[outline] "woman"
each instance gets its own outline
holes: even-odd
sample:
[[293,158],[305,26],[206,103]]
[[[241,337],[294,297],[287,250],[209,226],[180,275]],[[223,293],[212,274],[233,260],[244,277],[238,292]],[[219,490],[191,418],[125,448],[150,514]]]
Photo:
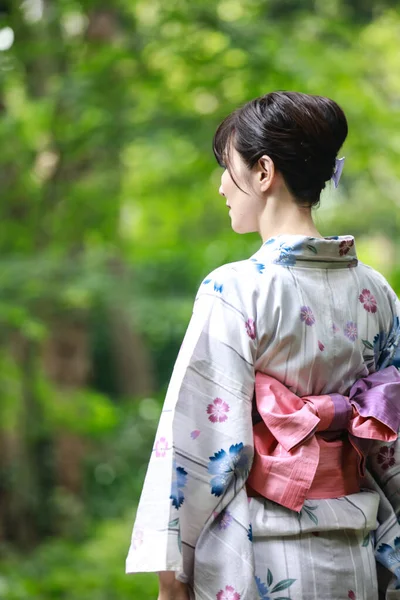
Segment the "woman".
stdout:
[[[126,572],[151,571],[160,573],[160,600],[182,600],[190,597],[202,600],[337,600],[342,599],[377,600],[378,590],[375,557],[396,575],[400,564],[397,544],[396,443],[399,414],[394,400],[389,420],[369,413],[365,418],[362,406],[346,399],[359,392],[352,385],[367,377],[366,387],[386,386],[387,372],[398,386],[397,371],[388,371],[370,385],[369,376],[390,365],[399,342],[399,303],[393,291],[381,275],[358,261],[353,237],[322,238],[310,214],[328,180],[339,176],[337,155],[347,135],[347,121],[341,108],[328,98],[290,92],[274,92],[249,102],[224,119],[214,137],[214,153],[224,170],[219,191],[225,200],[235,233],[259,232],[264,244],[252,258],[219,267],[201,283],[193,313],[170,383],[137,515]],[[293,413],[291,425],[303,428],[303,405],[312,424],[300,441],[290,444],[280,437],[279,420]],[[360,479],[366,453],[361,438],[384,440],[368,446],[371,474],[367,482]],[[335,431],[333,414],[339,400],[352,414]],[[370,532],[376,530],[378,506],[380,523],[374,544]],[[252,404],[256,380],[256,403]]]

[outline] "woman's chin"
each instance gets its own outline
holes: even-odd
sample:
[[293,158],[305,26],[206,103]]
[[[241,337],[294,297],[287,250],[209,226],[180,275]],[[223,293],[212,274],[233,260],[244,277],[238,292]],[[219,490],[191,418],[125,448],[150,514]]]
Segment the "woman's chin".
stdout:
[[237,222],[233,219],[231,219],[231,226],[233,231],[238,234],[243,234],[252,233],[256,231],[256,229],[248,227],[244,223],[238,222],[240,223]]

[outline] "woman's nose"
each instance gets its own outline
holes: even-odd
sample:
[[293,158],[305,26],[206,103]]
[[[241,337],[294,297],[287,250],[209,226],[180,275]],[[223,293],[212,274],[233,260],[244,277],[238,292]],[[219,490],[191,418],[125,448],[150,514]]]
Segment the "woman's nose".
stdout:
[[223,191],[222,184],[219,188],[219,194],[224,197],[225,197],[225,195]]

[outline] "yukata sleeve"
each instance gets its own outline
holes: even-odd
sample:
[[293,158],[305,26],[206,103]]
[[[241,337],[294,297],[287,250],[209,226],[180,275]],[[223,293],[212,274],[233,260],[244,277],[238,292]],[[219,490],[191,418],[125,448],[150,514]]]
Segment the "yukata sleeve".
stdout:
[[[245,494],[245,482],[253,459],[253,438],[251,413],[254,388],[254,366],[256,350],[256,293],[248,282],[244,282],[232,267],[226,266],[220,268],[204,280],[195,302],[193,314],[176,362],[164,404],[134,526],[126,567],[128,573],[136,572],[173,570],[181,581],[192,583],[196,545],[205,526],[217,518],[224,519],[223,510],[239,493]],[[245,525],[246,537],[249,526],[248,521]]]
[[368,470],[374,481],[376,490],[380,495],[380,499],[378,515],[378,526],[375,532],[375,557],[379,567],[378,572],[378,582],[380,590],[385,594],[381,597],[390,600],[400,600],[400,445],[399,438],[394,442],[390,443],[374,442],[368,461]]
[[[373,442],[368,460],[368,470],[371,475],[380,494],[380,502],[378,516],[378,527],[375,533],[375,555],[378,566],[378,584],[382,593],[381,597],[390,600],[400,600],[400,440],[398,435],[397,440],[391,443]],[[391,290],[392,297],[392,310],[389,316],[390,324],[386,332],[379,334],[375,350],[375,366],[380,370],[392,365],[399,369],[400,363],[400,303],[393,291]]]

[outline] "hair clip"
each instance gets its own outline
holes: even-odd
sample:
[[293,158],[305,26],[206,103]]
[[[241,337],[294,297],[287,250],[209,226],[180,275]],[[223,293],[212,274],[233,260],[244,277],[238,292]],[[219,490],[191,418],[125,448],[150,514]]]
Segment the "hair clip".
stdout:
[[341,157],[343,158],[336,158],[334,172],[331,178],[334,184],[335,188],[337,188],[338,187],[342,172],[344,167],[345,157]]

